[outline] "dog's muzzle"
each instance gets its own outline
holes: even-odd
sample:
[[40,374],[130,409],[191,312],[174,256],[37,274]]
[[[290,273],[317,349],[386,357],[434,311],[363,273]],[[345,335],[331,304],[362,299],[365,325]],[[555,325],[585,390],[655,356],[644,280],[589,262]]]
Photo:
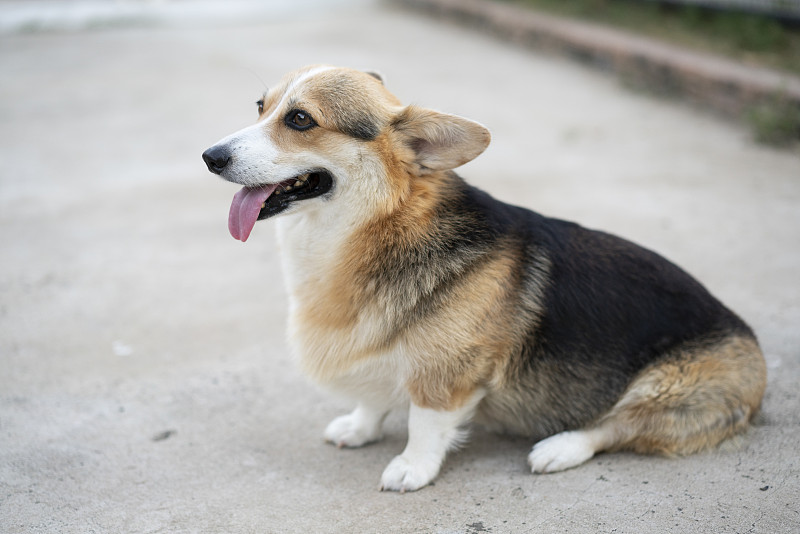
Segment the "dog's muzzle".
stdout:
[[215,145],[205,151],[202,155],[202,157],[210,172],[220,175],[230,161],[231,157],[229,150],[223,146]]

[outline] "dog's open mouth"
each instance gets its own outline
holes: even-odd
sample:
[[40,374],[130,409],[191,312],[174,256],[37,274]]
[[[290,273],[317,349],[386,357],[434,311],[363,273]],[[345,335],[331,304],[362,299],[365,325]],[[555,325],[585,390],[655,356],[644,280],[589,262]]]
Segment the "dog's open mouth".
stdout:
[[270,184],[254,187],[246,187],[237,192],[233,199],[229,215],[229,231],[234,238],[243,242],[247,240],[257,220],[266,219],[283,211],[293,202],[312,198],[322,195],[331,189],[333,182],[331,175],[325,171],[314,171],[274,184]]

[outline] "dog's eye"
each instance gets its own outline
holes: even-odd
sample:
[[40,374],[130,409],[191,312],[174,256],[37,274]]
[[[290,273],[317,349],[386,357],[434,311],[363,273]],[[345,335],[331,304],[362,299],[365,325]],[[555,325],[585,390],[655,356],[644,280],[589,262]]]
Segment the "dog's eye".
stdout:
[[300,110],[293,110],[288,113],[285,118],[285,124],[290,127],[296,130],[306,130],[316,125],[312,117],[307,112]]
[[260,115],[263,113],[264,107],[264,101],[263,99],[259,99],[256,103],[259,115]]

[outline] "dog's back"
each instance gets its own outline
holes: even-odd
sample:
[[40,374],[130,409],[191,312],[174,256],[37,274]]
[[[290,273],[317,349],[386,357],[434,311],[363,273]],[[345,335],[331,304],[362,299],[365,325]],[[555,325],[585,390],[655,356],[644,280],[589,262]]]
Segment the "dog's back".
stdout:
[[[540,438],[565,430],[578,429],[596,422],[618,402],[626,403],[623,393],[655,374],[666,372],[679,375],[672,387],[663,382],[646,402],[655,403],[667,395],[678,395],[683,401],[669,400],[673,415],[684,414],[686,420],[702,418],[702,411],[718,412],[711,424],[720,426],[705,444],[711,446],[743,427],[759,407],[766,379],[763,358],[751,329],[688,274],[659,255],[618,237],[503,204],[467,187],[466,194],[483,198],[485,209],[508,213],[506,235],[517,236],[508,246],[519,247],[519,273],[524,273],[514,305],[514,316],[529,315],[520,345],[509,351],[506,362],[509,387],[488,393],[478,411],[489,424],[502,422],[506,429]],[[694,452],[699,446],[677,443],[658,445],[661,451]],[[721,390],[727,390],[722,406],[707,403]],[[694,393],[675,391],[701,385]],[[539,309],[526,306],[525,302],[536,302]],[[699,428],[691,428],[692,434],[704,431]],[[667,427],[652,423],[654,430]],[[635,443],[638,451],[648,447]]]
[[354,239],[362,253],[350,265],[356,285],[372,296],[362,295],[363,300],[380,302],[394,320],[385,325],[393,340],[405,345],[403,352],[424,355],[414,361],[415,370],[407,384],[416,404],[443,410],[455,409],[478,386],[488,390],[477,408],[477,418],[488,426],[541,439],[554,433],[591,427],[604,428],[602,449],[630,448],[642,452],[690,453],[707,448],[744,429],[759,406],[766,381],[764,361],[751,329],[688,274],[657,254],[617,237],[499,202],[450,173],[429,180],[425,210],[411,200],[415,216],[404,216],[402,209],[368,227]]
[[[685,379],[703,384],[714,375],[715,382],[729,380],[725,389],[744,393],[739,401],[729,397],[719,418],[738,428],[758,409],[765,381],[764,361],[749,327],[688,274],[659,255],[620,238],[499,202],[451,173],[435,182],[442,193],[428,214],[399,230],[384,220],[379,223],[383,233],[391,233],[396,239],[369,239],[365,233],[358,237],[359,246],[372,250],[354,272],[362,288],[374,288],[388,307],[402,308],[391,314],[399,320],[386,330],[414,345],[414,336],[425,336],[424,344],[439,346],[437,353],[426,355],[426,371],[418,373],[420,381],[430,377],[432,383],[416,386],[447,408],[449,392],[439,390],[467,375],[470,382],[493,384],[477,410],[488,424],[539,438],[595,423],[616,404],[635,381],[670,368],[692,369]],[[425,326],[445,315],[452,317],[454,308],[464,310],[463,324],[433,332]],[[691,419],[712,407],[688,396],[685,404],[671,407]],[[681,452],[687,448],[679,443],[661,448]],[[697,395],[712,395],[716,386],[709,382],[709,391],[699,390]],[[441,368],[455,367],[453,376],[444,377]],[[666,389],[673,395],[687,382]],[[718,375],[723,368],[731,373],[726,379]],[[399,235],[414,236],[402,242],[397,241]],[[445,363],[462,360],[458,366]]]

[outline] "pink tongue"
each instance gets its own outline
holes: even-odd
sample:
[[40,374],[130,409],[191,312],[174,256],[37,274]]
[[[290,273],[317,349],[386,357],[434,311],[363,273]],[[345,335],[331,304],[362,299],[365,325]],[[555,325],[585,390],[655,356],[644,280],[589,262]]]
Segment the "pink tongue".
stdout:
[[277,188],[279,184],[271,184],[263,186],[252,188],[245,187],[235,194],[230,208],[228,225],[231,235],[236,239],[245,242],[248,238],[257,220],[262,205],[266,200]]

